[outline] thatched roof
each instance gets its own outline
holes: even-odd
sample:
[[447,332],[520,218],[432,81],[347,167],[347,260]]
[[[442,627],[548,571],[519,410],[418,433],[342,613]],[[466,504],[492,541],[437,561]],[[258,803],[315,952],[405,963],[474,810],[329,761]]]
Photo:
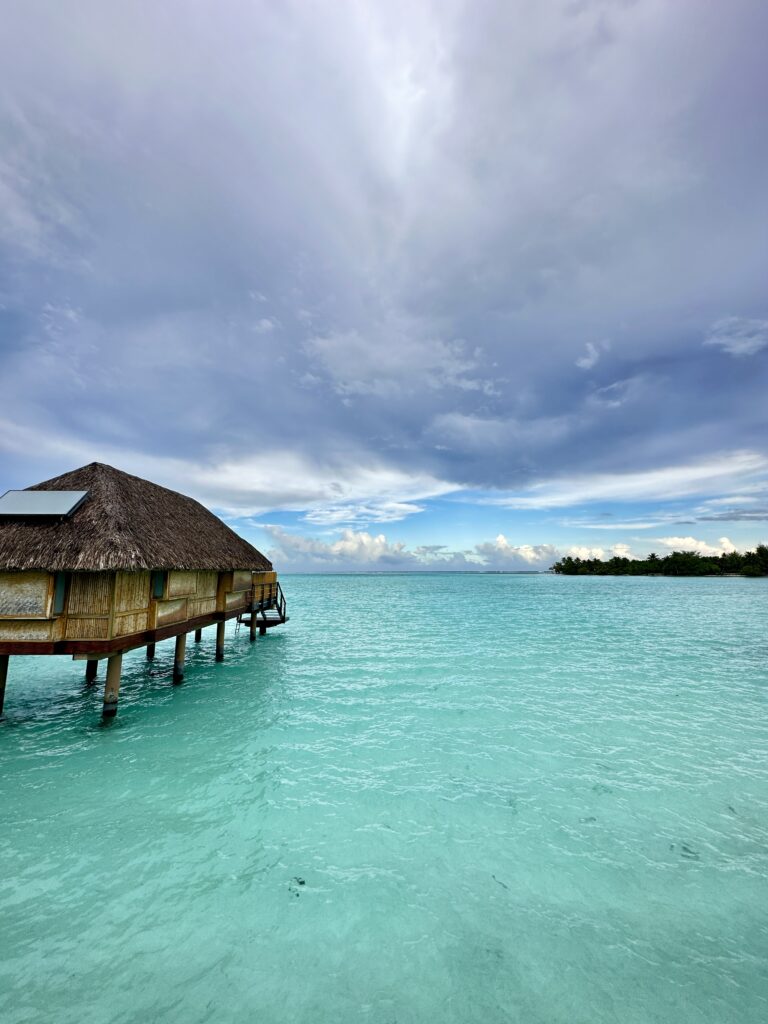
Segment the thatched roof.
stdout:
[[87,490],[89,495],[82,505],[63,521],[42,523],[0,520],[0,570],[93,571],[116,570],[272,570],[268,559],[195,500],[104,464],[92,463],[83,467],[33,486],[28,490]]

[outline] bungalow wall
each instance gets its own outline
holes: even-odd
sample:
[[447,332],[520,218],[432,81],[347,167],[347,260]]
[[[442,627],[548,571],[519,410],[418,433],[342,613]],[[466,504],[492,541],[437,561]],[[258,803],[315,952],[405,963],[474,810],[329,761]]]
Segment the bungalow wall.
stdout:
[[274,572],[253,573],[249,571],[219,572],[204,571],[47,573],[47,572],[0,573],[0,642],[42,642],[129,639],[150,631],[208,617],[213,621],[222,613],[227,616],[249,608],[252,601],[271,600],[276,595],[277,578]]

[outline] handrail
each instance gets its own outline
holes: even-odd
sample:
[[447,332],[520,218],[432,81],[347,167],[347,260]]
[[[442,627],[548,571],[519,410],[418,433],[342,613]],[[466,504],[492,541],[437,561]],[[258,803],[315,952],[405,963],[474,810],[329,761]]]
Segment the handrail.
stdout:
[[285,621],[287,607],[286,600],[279,582],[277,582],[277,600],[278,608],[281,618]]
[[[261,584],[261,595],[259,600],[255,599],[256,588],[254,586],[251,614],[260,614],[266,619],[265,614],[266,610],[277,609],[283,622],[287,619],[287,602],[281,586],[276,580],[273,584]],[[265,596],[265,588],[269,586],[269,596]]]
[[270,584],[260,584],[260,597],[256,601],[256,587],[254,587],[250,613],[262,615],[271,608],[278,610],[283,621],[286,622],[288,607],[288,603],[280,583],[276,581]]

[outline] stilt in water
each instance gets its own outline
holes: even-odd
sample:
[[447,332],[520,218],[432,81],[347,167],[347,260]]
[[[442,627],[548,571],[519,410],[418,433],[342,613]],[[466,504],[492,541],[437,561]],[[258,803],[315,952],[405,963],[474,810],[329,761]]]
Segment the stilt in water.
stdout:
[[249,632],[249,638],[250,642],[254,642],[257,634],[256,631],[257,624],[256,619],[256,613],[253,611],[251,611],[250,619]]
[[216,633],[216,648],[215,661],[220,662],[224,660],[224,648],[225,626],[225,621],[221,621],[217,622]]
[[147,660],[153,660],[155,656],[155,642],[147,644],[146,650],[146,656]]
[[9,659],[9,654],[0,654],[0,718],[3,713],[4,700],[7,678]]
[[183,633],[177,636],[176,640],[173,671],[173,682],[176,684],[182,683],[184,676],[184,665],[187,635]]
[[266,635],[267,629],[267,625],[265,621],[262,621],[259,625],[259,635],[262,636]]
[[108,662],[103,705],[103,718],[112,718],[116,715],[118,702],[121,676],[122,660],[122,652],[113,655],[109,657]]
[[85,680],[87,684],[93,683],[96,679],[98,672],[98,659],[90,659],[86,661]]
[[200,643],[202,638],[202,630],[203,629],[199,628],[195,630],[194,637],[194,643]]

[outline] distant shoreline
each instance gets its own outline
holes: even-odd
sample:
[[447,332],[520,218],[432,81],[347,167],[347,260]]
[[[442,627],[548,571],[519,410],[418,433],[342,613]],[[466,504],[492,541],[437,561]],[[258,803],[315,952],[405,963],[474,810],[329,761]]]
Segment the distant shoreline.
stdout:
[[630,577],[637,578],[690,579],[694,578],[703,579],[764,579],[768,576],[751,576],[741,573],[694,573],[690,574],[680,573],[673,575],[661,573],[558,573],[553,570],[468,570],[407,569],[403,570],[387,569],[336,570],[326,569],[300,570],[281,571],[281,577],[312,575],[329,576],[406,576],[415,575],[419,576],[436,575],[444,576],[455,575],[488,576],[559,576]]
[[760,544],[753,550],[744,552],[732,551],[706,555],[695,551],[674,551],[660,558],[653,552],[644,559],[615,556],[605,561],[598,558],[583,559],[568,555],[556,562],[552,568],[553,572],[564,575],[600,575],[686,577],[731,577],[756,578],[768,576],[768,546]]

